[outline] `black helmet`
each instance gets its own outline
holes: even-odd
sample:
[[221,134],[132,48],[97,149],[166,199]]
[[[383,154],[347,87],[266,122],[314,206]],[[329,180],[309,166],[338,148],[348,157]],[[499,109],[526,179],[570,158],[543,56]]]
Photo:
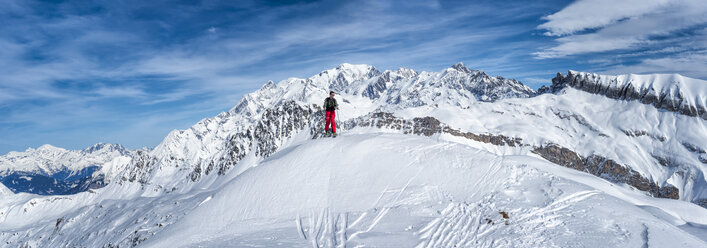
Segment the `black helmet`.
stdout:
[[328,92],[331,94],[334,93],[335,95],[335,92],[333,91]]

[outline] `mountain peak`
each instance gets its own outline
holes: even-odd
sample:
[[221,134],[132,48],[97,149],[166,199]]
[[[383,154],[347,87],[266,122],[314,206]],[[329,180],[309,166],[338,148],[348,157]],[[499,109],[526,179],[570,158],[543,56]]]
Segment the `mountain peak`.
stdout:
[[48,151],[46,152],[55,151],[65,151],[65,149],[53,146],[53,145],[48,144],[44,144],[36,149],[38,151]]
[[271,80],[269,80],[266,84],[261,87],[261,90],[266,90],[271,89],[276,87],[275,83]]
[[358,64],[342,63],[337,66],[336,69],[343,70],[349,69],[350,70],[367,70],[373,68],[373,66],[366,64]]
[[93,153],[99,151],[105,150],[109,152],[113,151],[117,151],[121,153],[121,154],[125,154],[126,150],[122,145],[118,144],[109,144],[100,142],[90,147],[83,150],[84,153]]
[[465,66],[466,65],[462,62],[458,62],[458,63],[451,66],[451,68],[462,72],[466,72],[467,73],[472,72],[472,70]]

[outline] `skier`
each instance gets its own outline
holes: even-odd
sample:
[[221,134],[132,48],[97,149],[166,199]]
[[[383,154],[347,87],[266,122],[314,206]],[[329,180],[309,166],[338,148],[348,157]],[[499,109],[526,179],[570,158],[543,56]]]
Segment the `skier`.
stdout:
[[[335,92],[334,91],[330,91],[330,95],[329,97],[325,99],[324,105],[323,105],[326,111],[325,116],[325,136],[331,136],[336,137],[335,109],[336,110],[338,110],[338,105],[336,99],[334,98],[335,94]],[[330,134],[329,129],[330,123],[332,131]]]

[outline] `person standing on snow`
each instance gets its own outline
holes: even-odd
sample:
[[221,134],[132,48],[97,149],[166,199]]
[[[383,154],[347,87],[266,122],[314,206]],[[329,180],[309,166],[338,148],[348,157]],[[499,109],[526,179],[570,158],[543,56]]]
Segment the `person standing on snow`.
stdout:
[[[326,136],[332,136],[336,137],[336,131],[335,114],[336,116],[335,110],[338,110],[338,104],[335,98],[334,99],[335,93],[334,91],[330,91],[330,95],[329,97],[325,99],[324,105],[323,105],[326,111],[325,116],[325,130]],[[329,129],[330,123],[332,131],[330,134]]]

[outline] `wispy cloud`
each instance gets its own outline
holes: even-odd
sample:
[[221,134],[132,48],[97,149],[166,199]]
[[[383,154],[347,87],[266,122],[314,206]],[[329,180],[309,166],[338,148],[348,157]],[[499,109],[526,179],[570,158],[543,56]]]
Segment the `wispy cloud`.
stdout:
[[643,15],[658,12],[663,8],[676,1],[664,0],[625,0],[621,1],[609,0],[583,0],[576,1],[556,13],[543,17],[547,22],[538,26],[539,28],[549,30],[545,35],[559,36],[571,34],[588,29],[601,28],[628,19],[642,18]]
[[[707,24],[707,5],[702,1],[691,0],[671,1],[656,0],[652,1],[640,1],[640,4],[627,1],[580,0],[560,11],[547,17],[548,21],[538,27],[549,30],[548,35],[568,35],[555,40],[560,44],[535,53],[539,58],[550,58],[581,54],[639,48],[652,47],[669,42],[671,36],[681,35],[677,32],[688,30]],[[575,34],[575,33],[590,28],[598,28],[597,30],[586,33]],[[634,6],[627,8],[621,8],[626,4]],[[612,11],[598,11],[597,9],[609,9]]]
[[117,87],[101,87],[97,88],[94,92],[97,96],[102,97],[112,98],[116,97],[139,98],[146,97],[148,94],[141,89],[137,87],[133,86],[121,86]]
[[[625,11],[616,11],[623,3],[594,0],[580,0],[560,10],[561,1],[460,1],[426,0],[404,1],[308,1],[285,3],[280,2],[242,1],[169,2],[163,1],[94,2],[74,1],[52,2],[17,0],[4,0],[0,13],[0,94],[0,137],[22,148],[40,143],[51,143],[70,148],[78,148],[98,142],[119,142],[130,147],[154,146],[172,128],[185,128],[203,118],[231,108],[242,95],[256,89],[269,80],[277,81],[290,77],[307,77],[344,62],[373,64],[380,69],[412,68],[418,70],[438,71],[461,60],[471,67],[506,77],[517,77],[536,87],[556,72],[581,67],[601,71],[624,70],[670,70],[670,65],[680,65],[694,71],[703,59],[705,45],[694,39],[705,35],[691,26],[702,25],[705,19],[698,13],[705,8],[690,0],[643,2]],[[0,153],[19,148],[0,145]],[[586,55],[591,62],[574,59]],[[583,13],[591,6],[594,13]]]
[[269,80],[278,80],[293,76],[306,77],[343,62],[376,64],[386,70],[387,66],[438,69],[471,56],[458,51],[518,34],[518,29],[486,19],[493,8],[487,4],[469,4],[445,3],[433,0],[405,1],[394,3],[367,1],[344,3],[332,1],[269,5],[239,2],[183,4],[170,4],[170,8],[163,8],[161,1],[117,5],[110,2],[88,4],[69,2],[56,3],[8,0],[0,18],[5,25],[0,31],[0,44],[5,49],[0,55],[0,113],[5,117],[0,123],[0,134],[19,144],[36,145],[39,140],[71,148],[87,146],[109,136],[131,147],[155,145],[160,135],[152,135],[149,142],[142,138],[145,131],[150,129],[166,131],[186,125],[232,107],[243,94],[256,89]]
[[547,21],[537,27],[547,31],[545,35],[555,37],[555,44],[533,53],[537,59],[552,59],[570,57],[596,63],[593,68],[600,71],[622,73],[630,73],[637,70],[643,73],[660,72],[677,72],[694,77],[707,77],[704,67],[699,67],[707,62],[701,54],[707,52],[704,30],[707,25],[707,4],[699,0],[684,0],[670,1],[662,0],[636,1],[578,0],[553,14],[543,17]]
[[660,58],[651,58],[643,59],[640,63],[631,65],[616,65],[606,68],[596,70],[599,72],[610,74],[637,73],[642,73],[646,74],[653,73],[677,73],[693,77],[703,77],[707,76],[707,72],[704,71],[707,66],[707,52],[703,51],[698,52],[692,52],[680,53],[679,56],[675,56]]

